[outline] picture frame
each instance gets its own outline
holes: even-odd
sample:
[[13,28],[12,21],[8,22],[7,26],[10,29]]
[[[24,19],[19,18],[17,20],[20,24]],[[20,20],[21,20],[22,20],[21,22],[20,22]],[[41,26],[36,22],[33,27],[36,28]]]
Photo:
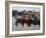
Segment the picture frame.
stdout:
[[[45,34],[45,4],[44,3],[35,3],[35,2],[5,1],[5,37],[18,37],[18,36],[35,36],[35,35],[44,35]],[[39,31],[37,30],[37,31],[21,31],[19,32],[19,31],[13,33],[10,33],[10,30],[9,30],[11,26],[12,25],[10,21],[11,19],[10,19],[10,15],[12,15],[12,13],[10,13],[11,12],[11,7],[13,6],[14,7],[14,6],[19,6],[19,5],[17,5],[17,4],[22,4],[22,5],[20,5],[20,6],[24,6],[25,5],[25,8],[27,6],[28,7],[29,4],[29,7],[31,7],[30,5],[32,5],[32,7],[40,7],[41,6],[41,10],[40,9],[41,13],[40,13],[43,16],[39,18],[42,19],[41,21],[43,21],[41,22],[40,27],[43,30]],[[15,10],[17,7],[15,7]],[[10,7],[11,4],[11,7]],[[35,5],[37,5],[35,6]],[[15,4],[16,4],[16,5]],[[33,6],[34,5],[34,6]],[[22,9],[21,9],[22,10]],[[41,10],[42,10],[42,11]],[[11,24],[11,25],[10,24]],[[37,32],[37,33],[36,33]]]

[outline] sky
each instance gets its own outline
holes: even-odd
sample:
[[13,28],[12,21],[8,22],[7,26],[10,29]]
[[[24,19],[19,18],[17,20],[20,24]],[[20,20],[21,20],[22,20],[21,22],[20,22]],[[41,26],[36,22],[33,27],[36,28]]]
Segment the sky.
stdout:
[[23,11],[24,10],[29,11],[33,11],[40,12],[40,8],[38,7],[23,7],[17,6],[13,6],[12,9],[13,10]]

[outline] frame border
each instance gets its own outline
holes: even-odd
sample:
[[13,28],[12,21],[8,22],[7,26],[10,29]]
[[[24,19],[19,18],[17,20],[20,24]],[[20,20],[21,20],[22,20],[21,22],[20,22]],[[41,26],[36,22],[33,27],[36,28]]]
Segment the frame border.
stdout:
[[[25,36],[32,36],[41,35],[45,35],[45,3],[40,3],[30,2],[26,2],[14,1],[5,1],[5,37],[14,37]],[[35,33],[23,34],[14,34],[10,35],[9,32],[9,4],[11,4],[12,2],[13,4],[16,3],[28,4],[32,5],[30,4],[35,5],[42,5],[43,7],[43,26],[44,24],[43,29],[43,33]]]

